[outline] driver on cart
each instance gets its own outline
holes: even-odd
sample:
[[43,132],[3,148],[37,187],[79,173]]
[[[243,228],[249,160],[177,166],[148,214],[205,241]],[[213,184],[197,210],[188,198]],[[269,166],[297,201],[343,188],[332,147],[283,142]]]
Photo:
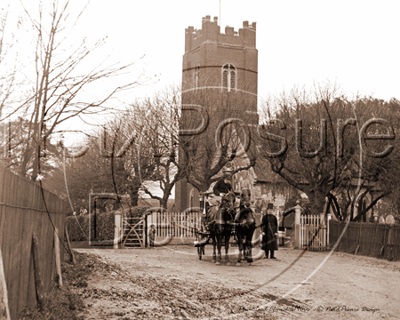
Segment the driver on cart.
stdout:
[[[221,178],[214,184],[215,185],[210,187],[211,190],[212,187],[212,193],[210,192],[208,199],[209,209],[208,211],[209,215],[217,212],[221,203],[222,197],[225,194],[233,190],[232,187],[231,183],[232,179],[232,174],[231,170],[228,168],[224,170],[222,178]],[[208,224],[206,224],[206,228],[208,232]]]

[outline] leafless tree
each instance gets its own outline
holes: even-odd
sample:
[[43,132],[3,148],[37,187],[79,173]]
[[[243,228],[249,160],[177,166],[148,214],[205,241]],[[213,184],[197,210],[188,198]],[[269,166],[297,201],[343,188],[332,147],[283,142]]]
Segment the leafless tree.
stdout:
[[31,180],[36,180],[41,170],[41,157],[45,155],[44,142],[54,135],[60,132],[60,125],[72,119],[77,118],[84,120],[84,116],[106,114],[113,111],[112,99],[120,93],[133,89],[147,80],[140,74],[133,80],[123,84],[115,85],[99,93],[94,97],[88,95],[86,91],[98,84],[104,86],[104,81],[111,79],[117,81],[119,76],[134,71],[135,62],[124,63],[120,62],[107,64],[107,57],[101,63],[94,65],[91,59],[93,53],[102,46],[105,40],[100,40],[93,45],[88,45],[85,38],[80,41],[75,41],[76,45],[68,45],[71,33],[87,6],[83,6],[82,10],[73,16],[69,0],[63,1],[54,0],[50,8],[45,8],[40,5],[37,19],[33,13],[24,8],[28,20],[31,24],[35,34],[34,61],[34,66],[31,95],[22,103],[14,108],[14,111],[24,115],[26,120],[30,123],[29,133],[23,142],[24,147],[22,152],[11,165],[19,168],[18,173],[24,176],[30,176]]
[[[206,88],[197,90],[191,90],[183,94],[182,105],[182,115],[180,119],[179,158],[179,163],[185,174],[185,180],[202,192],[206,191],[215,180],[219,179],[218,175],[224,167],[231,165],[235,159],[239,165],[234,168],[233,173],[248,169],[254,166],[257,158],[256,146],[252,138],[252,134],[258,123],[258,116],[254,110],[257,102],[256,96],[250,95],[244,90],[236,90],[228,91],[222,88]],[[204,130],[196,130],[202,128],[202,119],[208,119],[208,126],[204,126]],[[198,107],[192,108],[193,104]]]
[[284,93],[274,100],[270,100],[263,106],[267,119],[275,121],[267,121],[265,128],[261,132],[264,155],[269,159],[273,171],[278,174],[294,187],[304,192],[312,203],[311,210],[312,214],[320,214],[324,210],[325,199],[347,176],[348,165],[357,148],[357,130],[353,127],[347,128],[341,141],[346,141],[343,153],[338,156],[336,128],[338,119],[355,118],[350,104],[346,103],[346,97],[341,94],[336,85],[325,84],[327,85],[317,85],[311,92],[304,89],[295,88],[288,94]]

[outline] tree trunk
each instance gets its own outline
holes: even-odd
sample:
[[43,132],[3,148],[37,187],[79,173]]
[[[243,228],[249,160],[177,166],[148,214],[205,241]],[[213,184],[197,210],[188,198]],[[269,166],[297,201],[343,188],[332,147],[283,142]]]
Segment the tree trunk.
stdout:
[[175,183],[174,184],[170,183],[166,185],[165,186],[165,187],[162,199],[160,201],[160,207],[162,207],[167,210],[168,208],[168,201],[170,194],[171,196],[171,191]]
[[161,197],[160,203],[160,207],[161,207],[166,210],[167,210],[167,208],[168,198],[166,198],[166,200],[164,196],[162,199]]
[[310,202],[310,213],[314,215],[319,215],[322,213],[323,213],[325,203],[325,199],[326,197],[324,193],[320,192],[315,192],[315,191],[310,194],[307,194],[308,197]]
[[140,186],[141,185],[134,182],[131,182],[130,186],[129,187],[128,192],[131,198],[131,204],[133,207],[138,206],[138,194]]

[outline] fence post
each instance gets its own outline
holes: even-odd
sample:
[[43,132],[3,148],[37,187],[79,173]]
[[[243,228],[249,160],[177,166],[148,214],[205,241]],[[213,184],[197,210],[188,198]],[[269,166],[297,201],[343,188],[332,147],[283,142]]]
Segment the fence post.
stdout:
[[1,250],[0,248],[0,286],[1,284],[0,293],[0,318],[10,320],[10,315],[8,303],[8,296],[7,289],[6,280],[4,272],[3,262]]
[[319,246],[322,248],[320,249],[326,248],[327,244],[326,235],[327,237],[327,222],[325,212],[327,211],[325,211],[320,214],[320,227],[319,225],[320,232],[318,235],[319,240],[320,238]]
[[38,305],[40,310],[43,310],[44,296],[44,287],[41,276],[41,271],[39,259],[39,247],[38,240],[34,232],[32,232],[32,248],[33,260],[34,272],[35,286]]
[[301,210],[300,201],[298,200],[296,201],[295,212],[295,236],[294,247],[296,248],[300,248],[301,246],[301,226],[300,222]]
[[327,237],[326,244],[328,250],[330,247],[329,237],[330,223],[332,217],[330,213],[328,213],[327,216],[326,226],[327,230]]
[[62,287],[63,283],[62,282],[61,263],[60,246],[58,231],[58,230],[56,227],[54,230],[54,245],[55,253],[56,267],[56,271],[58,279],[57,278],[59,287]]
[[145,216],[141,219],[143,219],[143,228],[142,232],[143,242],[143,247],[146,248],[147,246],[147,224],[148,216]]
[[122,210],[120,209],[115,212],[115,226],[114,239],[114,243],[113,247],[114,249],[118,249],[118,245],[121,235],[121,216]]
[[67,244],[67,247],[69,252],[70,258],[70,262],[71,260],[73,265],[75,265],[76,264],[74,254],[72,250],[69,238],[68,230],[66,222],[64,225],[64,231]]

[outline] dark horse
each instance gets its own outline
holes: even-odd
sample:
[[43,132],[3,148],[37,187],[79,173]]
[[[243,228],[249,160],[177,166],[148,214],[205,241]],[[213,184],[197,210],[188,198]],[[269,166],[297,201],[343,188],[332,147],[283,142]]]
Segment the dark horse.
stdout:
[[[215,207],[210,209],[207,215],[206,220],[209,227],[210,235],[212,239],[213,243],[213,259],[212,261],[219,265],[221,260],[221,249],[224,238],[225,241],[225,262],[229,265],[229,258],[228,254],[229,246],[229,240],[231,236],[232,232],[233,223],[234,215],[234,209],[235,195],[232,191],[222,196],[221,203],[218,210]],[[216,251],[216,247],[218,250],[218,256],[217,258]]]
[[247,260],[248,264],[249,263],[253,262],[252,255],[252,240],[253,234],[256,228],[256,221],[252,210],[250,207],[251,203],[250,201],[251,197],[251,193],[249,189],[245,188],[241,190],[240,199],[240,205],[236,214],[235,219],[236,226],[235,228],[238,241],[239,253],[238,258],[237,265],[240,265],[242,258]]

